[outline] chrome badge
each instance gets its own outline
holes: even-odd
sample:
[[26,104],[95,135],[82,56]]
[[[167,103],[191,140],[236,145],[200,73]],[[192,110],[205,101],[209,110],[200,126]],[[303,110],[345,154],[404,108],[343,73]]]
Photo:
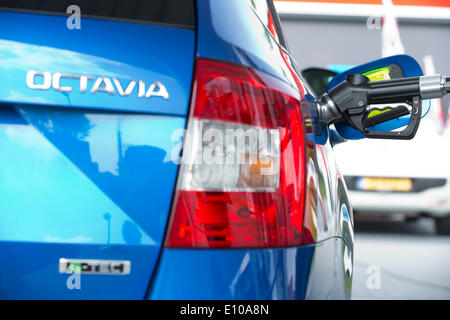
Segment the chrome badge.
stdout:
[[61,258],[59,261],[59,273],[66,274],[71,274],[77,272],[83,274],[92,274],[115,275],[126,275],[130,273],[131,266],[131,262],[127,260],[103,260],[81,259],[70,259]]
[[67,83],[69,79],[76,80],[78,83],[78,89],[80,93],[84,93],[88,92],[92,94],[103,92],[113,95],[117,94],[123,97],[129,96],[135,91],[138,98],[143,98],[160,97],[166,100],[169,99],[169,95],[165,85],[158,81],[155,81],[148,86],[146,84],[144,80],[129,80],[125,87],[118,78],[100,77],[96,77],[84,75],[79,75],[56,73],[51,74],[49,71],[41,71],[29,70],[26,75],[26,84],[28,88],[36,90],[48,90],[52,87],[55,91],[66,92],[71,92],[75,89],[71,86],[61,84],[63,78]]

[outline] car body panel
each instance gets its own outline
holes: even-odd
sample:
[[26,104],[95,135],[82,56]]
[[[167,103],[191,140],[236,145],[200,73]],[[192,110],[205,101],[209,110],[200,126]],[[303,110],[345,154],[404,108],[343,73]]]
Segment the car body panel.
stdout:
[[[306,206],[303,226],[309,229],[318,245],[313,249],[314,253],[304,254],[311,247],[303,247],[283,249],[245,250],[209,250],[184,250],[164,249],[157,274],[153,280],[149,295],[151,299],[189,298],[212,299],[217,297],[223,299],[251,299],[348,298],[351,294],[351,269],[350,276],[344,276],[343,261],[345,247],[347,259],[353,260],[353,224],[352,211],[349,205],[344,182],[333,156],[332,147],[325,132],[325,139],[318,139],[315,134],[316,123],[313,116],[317,107],[314,95],[300,76],[292,73],[295,63],[275,41],[261,22],[254,20],[255,13],[249,8],[250,1],[203,1],[197,8],[198,27],[197,56],[223,60],[253,68],[277,77],[298,90],[303,98],[301,105],[305,124],[307,179]],[[284,271],[276,277],[265,271],[272,265],[287,265],[284,261],[290,256],[298,256],[305,265],[298,263],[290,272]],[[238,276],[243,287],[233,293],[229,288],[240,267],[249,264],[248,269],[258,270],[254,265],[262,267],[258,273],[245,272]],[[300,278],[292,288],[285,287],[275,288],[281,282],[286,284],[284,277],[295,276]],[[180,266],[180,261],[186,265],[190,279],[176,273]],[[328,186],[319,192],[319,178]],[[310,267],[310,275],[305,279],[304,274]],[[196,258],[187,258],[191,252]],[[203,267],[211,265],[218,266],[213,268]],[[259,290],[254,289],[258,285]]]
[[[193,68],[193,61],[195,46],[195,32],[191,30],[122,22],[83,18],[83,28],[73,31],[66,28],[66,18],[59,16],[0,11],[0,102],[41,104],[61,107],[84,108],[112,111],[139,112],[185,116],[188,109]],[[26,73],[31,70],[46,72],[97,77],[118,78],[124,90],[131,80],[144,81],[147,89],[154,81],[162,82],[167,89],[170,99],[159,97],[141,98],[137,97],[138,83],[129,96],[120,96],[117,89],[113,95],[105,92],[98,92],[94,94],[90,92],[94,84],[94,79],[88,81],[87,91],[82,94],[79,89],[80,79],[61,79],[61,86],[70,86],[74,89],[70,92],[55,91],[52,87],[47,90],[34,90],[26,87]],[[42,83],[43,79],[36,79],[36,83]],[[151,41],[145,40],[151,34]]]
[[[14,55],[18,62],[24,62],[27,51],[49,56],[49,72],[75,72],[80,68],[95,76],[116,76],[121,79],[154,79],[166,83],[171,99],[108,96],[105,92],[94,95],[75,92],[65,95],[51,90],[35,93],[24,86],[24,76],[29,66],[14,66],[0,92],[0,99],[5,107],[0,116],[0,143],[14,146],[16,155],[0,160],[3,175],[22,170],[20,183],[0,185],[0,191],[14,193],[6,208],[11,212],[21,211],[17,218],[3,210],[1,219],[9,222],[0,228],[0,246],[6,254],[0,269],[0,296],[7,298],[50,298],[73,299],[85,298],[168,299],[261,299],[350,298],[353,249],[353,220],[343,180],[336,165],[327,129],[321,130],[318,138],[317,107],[314,95],[302,78],[296,74],[294,61],[258,18],[249,1],[235,0],[197,0],[197,30],[158,27],[152,25],[84,19],[82,34],[52,27],[64,21],[64,17],[0,12],[1,17],[19,17],[6,35],[0,32],[4,55]],[[172,199],[178,167],[177,162],[181,136],[172,134],[185,127],[189,103],[194,55],[239,64],[275,76],[299,92],[305,129],[307,178],[304,227],[311,231],[315,244],[289,248],[213,250],[162,249],[162,243]],[[131,260],[130,275],[82,275],[82,290],[69,290],[66,282],[69,275],[57,273],[59,258],[82,259]],[[77,60],[78,66],[67,62],[67,69],[61,70],[53,58],[67,54]],[[53,36],[30,30],[37,23],[42,23]],[[134,46],[142,49],[122,52]],[[153,36],[152,41],[145,41],[147,34]],[[21,203],[22,194],[30,199]],[[12,68],[2,63],[1,70]],[[24,265],[30,259],[37,263]],[[11,96],[13,89],[20,94]]]
[[[0,123],[0,144],[9,154],[0,159],[0,192],[4,200],[0,205],[0,241],[3,248],[0,263],[0,278],[5,279],[0,286],[0,296],[7,298],[39,298],[42,292],[45,297],[62,298],[142,298],[149,280],[160,251],[172,198],[178,167],[171,159],[172,150],[178,141],[171,141],[172,132],[184,128],[185,118],[152,115],[107,114],[103,113],[19,105],[14,107],[23,124]],[[83,290],[68,290],[65,280],[69,276],[58,274],[58,262],[60,258],[81,259],[131,260],[131,274],[124,276],[85,275],[82,279]],[[105,278],[109,279],[108,286],[104,286]],[[19,284],[25,286],[28,290],[21,290]],[[125,286],[136,287],[131,292]],[[21,248],[13,251],[8,247]],[[40,288],[46,288],[44,294]]]
[[[157,275],[149,293],[149,299],[221,299],[225,300],[236,299],[268,300],[273,299],[305,299],[346,298],[346,293],[343,273],[343,269],[339,264],[339,260],[330,259],[330,255],[338,257],[334,253],[343,242],[342,238],[332,238],[314,245],[279,249],[193,250],[165,249],[162,255]],[[191,276],[200,274],[202,276]]]
[[280,79],[294,84],[294,80],[280,51],[280,48],[268,30],[257,17],[255,13],[252,9],[249,1],[236,0],[222,1],[216,1],[200,0],[197,6],[198,25],[197,34],[197,56],[212,58],[239,64],[265,72]]
[[[195,32],[192,30],[83,18],[83,29],[72,32],[65,27],[65,17],[47,15],[0,11],[0,145],[8,154],[0,159],[0,191],[2,195],[0,218],[0,243],[2,255],[0,262],[0,297],[4,298],[111,299],[119,298],[138,299],[143,298],[159,255],[170,210],[178,169],[177,163],[189,104],[194,58]],[[90,87],[94,81],[90,79],[87,92],[81,94],[76,79],[62,79],[63,86],[72,86],[72,92],[55,91],[51,86],[48,90],[32,90],[26,86],[26,74],[30,70],[67,74],[81,74],[97,77],[119,78],[125,90],[127,81],[144,80],[147,88],[154,81],[161,81],[167,88],[170,98],[155,97],[138,98],[137,87],[128,97],[104,92],[90,93]],[[74,259],[124,260],[132,262],[130,275],[82,275],[82,290],[70,290],[66,282],[69,275],[57,272],[60,258]],[[143,41],[148,34],[153,35],[153,41]],[[125,48],[136,48],[124,54]]]
[[[0,249],[2,256],[0,278],[1,283],[0,290],[0,298],[5,299],[105,299],[142,299],[145,295],[154,262],[145,257],[152,254],[151,246],[135,245],[101,245],[62,243],[53,243],[6,241],[0,241]],[[70,274],[59,274],[57,262],[62,256],[70,258],[91,259],[126,260],[132,261],[131,266],[131,273],[127,275],[80,275],[80,288],[70,290],[67,286]]]

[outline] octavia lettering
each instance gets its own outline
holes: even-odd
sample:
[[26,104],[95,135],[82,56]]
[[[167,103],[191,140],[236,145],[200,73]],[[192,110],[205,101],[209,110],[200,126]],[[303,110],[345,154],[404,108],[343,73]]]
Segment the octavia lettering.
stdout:
[[[160,97],[167,100],[169,96],[167,89],[160,81],[155,81],[148,85],[142,80],[132,80],[124,81],[115,77],[111,78],[102,76],[96,77],[85,75],[78,75],[58,73],[51,73],[47,71],[39,71],[31,70],[27,72],[26,81],[28,88],[36,90],[49,90],[51,89],[62,92],[70,92],[77,90],[81,93],[87,93],[94,94],[102,92],[112,95],[118,94],[120,96],[125,97],[134,94],[139,98],[143,98]],[[75,80],[79,86],[68,86],[69,79]],[[64,81],[68,83],[63,84]]]

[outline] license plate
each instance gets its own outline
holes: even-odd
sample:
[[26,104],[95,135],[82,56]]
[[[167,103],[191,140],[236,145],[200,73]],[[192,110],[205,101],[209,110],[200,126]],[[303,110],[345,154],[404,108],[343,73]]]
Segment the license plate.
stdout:
[[362,177],[357,180],[357,185],[358,189],[362,190],[371,191],[389,191],[408,192],[412,190],[412,180],[408,178],[389,178],[367,177]]

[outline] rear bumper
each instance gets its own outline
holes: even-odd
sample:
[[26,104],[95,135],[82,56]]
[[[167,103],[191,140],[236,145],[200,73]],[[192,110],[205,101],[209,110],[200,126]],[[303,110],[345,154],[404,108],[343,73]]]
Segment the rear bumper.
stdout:
[[305,247],[284,249],[246,250],[193,250],[167,249],[163,252],[158,270],[148,298],[153,299],[220,299],[224,300],[237,299],[304,299],[305,295],[312,258],[314,251],[314,245]]
[[333,238],[314,245],[288,248],[274,249],[195,250],[169,249],[164,249],[156,273],[148,292],[147,299],[193,299],[208,300],[215,299],[228,300],[232,299],[255,300],[265,299],[348,298],[349,292],[346,293],[344,277],[335,261],[340,261],[341,257],[336,258],[342,251],[343,242],[341,238]]

